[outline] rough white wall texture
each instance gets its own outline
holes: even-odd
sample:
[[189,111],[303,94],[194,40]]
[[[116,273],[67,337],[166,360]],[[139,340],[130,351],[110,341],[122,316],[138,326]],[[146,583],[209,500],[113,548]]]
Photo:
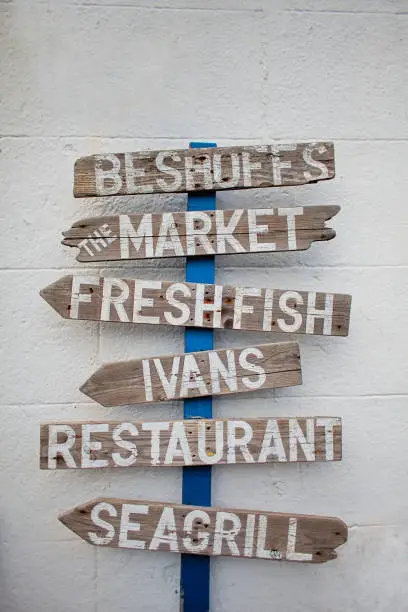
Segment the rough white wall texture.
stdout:
[[[38,290],[71,270],[87,269],[74,261],[74,253],[59,244],[60,232],[80,217],[125,210],[184,210],[185,195],[73,200],[73,162],[80,154],[187,146],[190,140],[213,140],[222,145],[292,139],[334,139],[337,179],[309,186],[222,193],[217,198],[219,207],[340,204],[343,212],[334,220],[338,238],[301,253],[228,256],[217,260],[217,282],[352,293],[351,333],[347,339],[300,337],[304,374],[303,387],[214,400],[215,416],[340,415],[344,420],[344,461],[334,465],[218,466],[213,471],[213,504],[280,511],[336,515],[348,522],[351,536],[334,563],[318,566],[225,558],[212,560],[211,611],[362,612],[404,611],[408,595],[408,423],[406,359],[407,269],[408,49],[408,0],[61,0],[0,2],[0,59],[1,323],[1,405],[0,608],[2,612],[71,612],[80,606],[81,612],[169,612],[178,610],[180,557],[173,554],[97,549],[83,542],[56,521],[57,513],[99,495],[178,501],[181,497],[181,470],[171,469],[39,472],[39,422],[49,419],[144,418],[182,417],[182,403],[104,409],[81,395],[77,387],[104,361],[144,356],[183,350],[183,329],[152,326],[123,326],[62,320],[38,295]],[[184,262],[172,261],[127,263],[118,271],[146,278],[182,279]],[[289,337],[227,331],[215,333],[217,347]],[[101,274],[113,274],[118,267],[101,266]]]

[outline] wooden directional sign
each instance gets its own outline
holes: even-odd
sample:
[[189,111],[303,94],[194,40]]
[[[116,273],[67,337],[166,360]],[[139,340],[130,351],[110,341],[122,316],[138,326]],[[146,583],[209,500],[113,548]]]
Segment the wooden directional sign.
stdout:
[[340,519],[332,517],[275,513],[263,511],[209,508],[151,501],[99,498],[76,507],[60,515],[59,520],[67,527],[90,544],[111,547],[217,556],[222,555],[235,557],[320,563],[336,558],[336,548],[347,541],[348,531],[346,524]]
[[334,158],[334,146],[332,142],[304,142],[295,144],[279,144],[252,146],[152,151],[143,151],[131,153],[100,154],[78,159],[75,164],[74,177],[74,196],[79,197],[216,190],[299,185],[333,178],[335,173]]
[[296,342],[257,345],[242,348],[195,352],[181,355],[171,355],[105,364],[90,377],[80,389],[85,394],[105,406],[114,406],[141,403],[156,402],[193,397],[248,392],[264,388],[284,387],[301,384],[300,350]]
[[186,256],[304,250],[309,248],[313,241],[326,241],[335,237],[335,230],[325,227],[325,221],[330,219],[340,211],[340,206],[313,206],[303,207],[215,211],[194,211],[158,214],[147,213],[140,215],[127,215],[89,218],[78,221],[64,235],[63,244],[80,249],[77,259],[81,262],[115,260],[121,260]]
[[223,286],[152,280],[126,279],[108,277],[102,278],[96,275],[72,275],[63,277],[41,291],[41,295],[63,318],[134,323],[164,324],[213,328],[228,328],[244,330],[348,336],[351,296],[343,294],[247,287]]
[[41,469],[61,469],[84,468],[170,466],[193,466],[223,464],[286,462],[340,461],[342,451],[342,430],[341,419],[337,417],[297,417],[293,418],[211,419],[207,420],[194,419],[170,421],[134,422],[113,421],[85,422],[54,422],[41,424],[40,465]]

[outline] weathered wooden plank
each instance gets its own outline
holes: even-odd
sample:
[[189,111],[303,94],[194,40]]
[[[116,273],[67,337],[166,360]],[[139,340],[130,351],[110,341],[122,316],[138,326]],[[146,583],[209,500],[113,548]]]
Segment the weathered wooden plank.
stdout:
[[341,336],[348,336],[351,301],[351,295],[307,291],[287,290],[268,288],[240,287],[148,280],[76,275],[68,275],[45,288],[39,293],[63,318],[131,323],[163,324],[212,328],[229,328],[246,330]]
[[325,223],[340,211],[340,206],[312,206],[305,207],[237,210],[193,211],[158,214],[126,215],[89,218],[77,221],[64,235],[63,245],[80,248],[77,260],[81,262],[189,256],[303,250],[308,249],[313,241],[328,241],[336,236],[335,230],[325,227]]
[[80,389],[85,394],[105,406],[114,406],[131,404],[156,402],[197,397],[254,391],[258,389],[290,386],[301,384],[301,373],[299,345],[295,342],[265,344],[236,349],[228,349],[188,353],[181,355],[171,355],[105,364],[92,375]]
[[111,467],[190,466],[249,463],[341,461],[342,452],[342,428],[341,419],[337,417],[299,417],[287,418],[268,418],[214,419],[198,419],[152,422],[143,421],[53,422],[41,424],[40,445],[40,469],[106,468]]
[[304,142],[295,144],[277,144],[268,145],[207,148],[155,151],[143,151],[131,153],[100,154],[78,159],[75,164],[74,175],[74,197],[80,197],[177,192],[254,188],[280,186],[299,185],[333,178],[335,174],[334,155],[334,146],[332,142]]
[[266,511],[210,508],[152,501],[98,498],[60,514],[59,520],[68,528],[90,544],[115,548],[127,548],[139,550],[153,550],[215,556],[221,555],[237,557],[317,563],[321,563],[337,558],[336,548],[347,541],[348,533],[347,525],[340,518],[321,516],[275,513]]

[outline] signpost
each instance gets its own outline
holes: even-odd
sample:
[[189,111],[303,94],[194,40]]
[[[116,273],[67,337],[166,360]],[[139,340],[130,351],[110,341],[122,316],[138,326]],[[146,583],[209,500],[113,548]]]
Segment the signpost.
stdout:
[[332,517],[275,513],[266,511],[223,509],[174,504],[151,501],[98,498],[61,514],[58,518],[63,524],[91,545],[140,550],[156,550],[197,555],[224,556],[316,563],[322,563],[337,557],[335,549],[347,540],[347,526],[342,520]]
[[321,292],[248,287],[225,286],[209,284],[103,277],[96,275],[68,275],[42,289],[41,295],[63,318],[131,323],[164,324],[191,327],[220,328],[305,334],[343,336],[348,336],[351,301],[351,296]]
[[84,394],[105,406],[114,406],[165,401],[180,399],[245,392],[251,392],[261,389],[292,386],[301,384],[301,373],[299,345],[295,342],[265,344],[241,348],[215,350],[147,358],[143,359],[109,363],[102,366],[79,388]]
[[249,463],[254,465],[268,463],[340,461],[342,450],[342,430],[341,419],[337,417],[266,418],[247,419],[198,419],[167,421],[144,421],[54,422],[41,424],[40,465],[42,469],[104,468],[113,467],[143,467],[194,466]]
[[335,237],[335,230],[325,227],[325,221],[330,219],[339,212],[340,206],[310,206],[285,208],[192,211],[173,213],[132,215],[124,214],[117,216],[99,217],[83,219],[74,223],[70,230],[63,232],[64,237],[63,244],[81,249],[77,258],[81,262],[154,258],[182,256],[213,255],[303,250],[308,249],[313,241],[327,241]]
[[211,507],[211,466],[220,465],[340,461],[342,457],[342,423],[339,417],[318,416],[239,418],[212,418],[212,396],[302,384],[299,346],[295,341],[213,350],[213,328],[345,337],[349,332],[351,295],[301,290],[215,285],[214,255],[305,250],[314,242],[333,239],[336,232],[325,224],[341,210],[338,205],[283,208],[216,210],[216,190],[303,185],[335,177],[333,142],[317,142],[216,148],[215,143],[191,143],[189,150],[151,151],[94,155],[76,160],[74,174],[74,196],[79,197],[188,192],[187,211],[93,217],[75,222],[64,234],[64,245],[79,248],[78,262],[96,262],[186,256],[186,282],[105,277],[90,273],[65,276],[40,291],[43,298],[65,319],[185,326],[185,353],[105,364],[82,385],[81,391],[105,406],[184,400],[184,420],[47,422],[41,425],[40,466],[43,470],[183,466],[182,504],[126,499],[95,499],[61,514],[60,521],[87,542],[99,546],[182,553],[180,607],[183,612],[209,612],[209,558],[214,555],[320,563],[336,558],[336,548],[347,541],[347,527],[339,518],[249,510],[223,509]]
[[179,192],[206,191],[298,185],[334,178],[334,146],[332,142],[296,143],[227,147],[208,149],[208,145],[202,144],[202,148],[175,150],[147,151],[131,153],[98,154],[76,160],[74,172],[74,197],[80,197]]

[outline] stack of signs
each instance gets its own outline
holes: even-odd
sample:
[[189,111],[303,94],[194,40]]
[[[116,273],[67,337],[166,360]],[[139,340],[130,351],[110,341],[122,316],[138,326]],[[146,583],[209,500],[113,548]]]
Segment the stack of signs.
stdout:
[[[340,417],[292,417],[158,421],[51,422],[41,425],[40,467],[44,469],[192,466],[247,463],[340,461],[342,452],[342,426]],[[348,336],[351,296],[313,291],[117,278],[78,274],[64,277],[40,291],[43,298],[64,318],[129,323],[141,323],[334,336]],[[225,555],[317,563],[336,558],[335,548],[347,541],[347,527],[339,518],[202,507],[144,501],[104,498],[90,501],[59,516],[62,523],[93,545],[208,555]],[[216,211],[202,211],[98,217],[77,221],[64,235],[63,244],[79,248],[79,262],[299,250],[308,249],[313,241],[328,241],[336,235],[325,223],[339,212],[339,206],[302,207]],[[323,142],[260,146],[93,155],[76,161],[74,193],[76,197],[203,191],[297,185],[334,178],[334,144]],[[104,365],[83,384],[81,391],[103,405],[113,406],[247,392],[302,384],[299,345],[294,341],[161,356]]]

